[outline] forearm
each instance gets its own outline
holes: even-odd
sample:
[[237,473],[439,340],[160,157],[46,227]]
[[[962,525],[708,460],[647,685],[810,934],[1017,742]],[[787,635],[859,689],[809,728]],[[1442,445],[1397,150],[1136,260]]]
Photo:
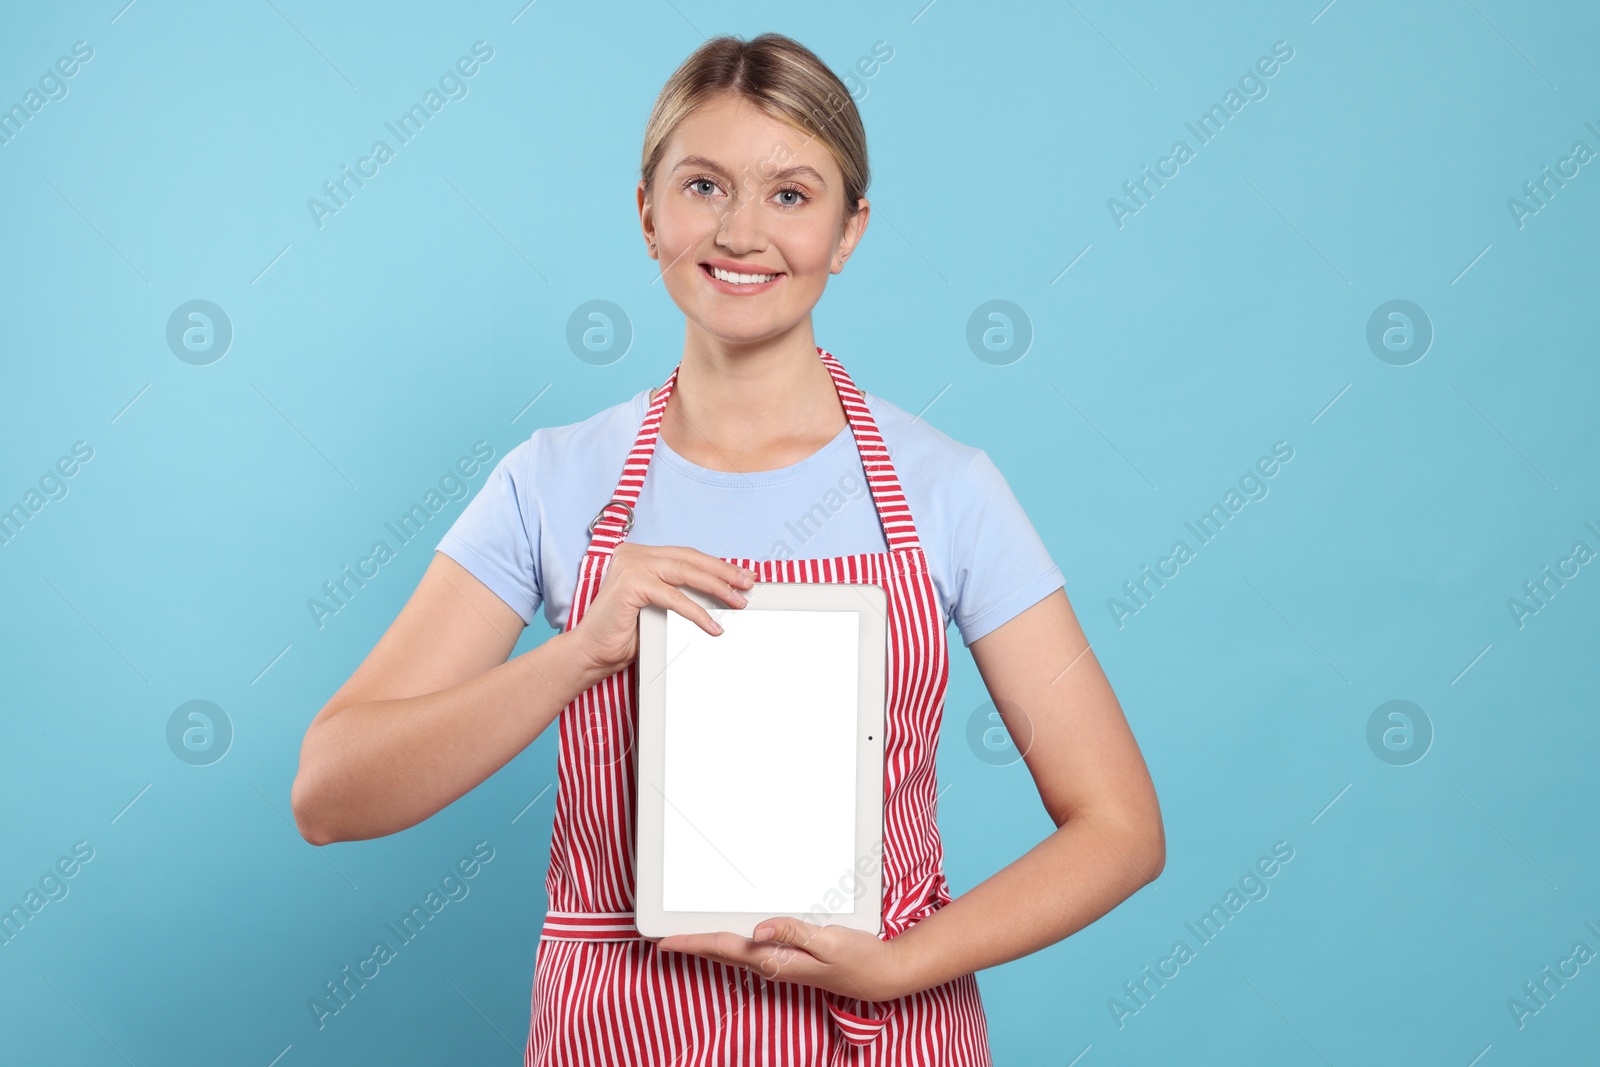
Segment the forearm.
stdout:
[[907,992],[931,988],[956,977],[1017,959],[1059,942],[1104,915],[1157,875],[1162,861],[1155,858],[1159,835],[1131,832],[1108,820],[1079,814],[1070,819],[1022,857],[894,938]]
[[482,782],[533,742],[575,697],[601,678],[571,649],[569,635],[561,632],[521,656],[514,657],[458,685],[426,695],[358,703],[340,709],[308,728],[292,799],[296,820],[307,839],[319,844],[384,836],[420,823]]

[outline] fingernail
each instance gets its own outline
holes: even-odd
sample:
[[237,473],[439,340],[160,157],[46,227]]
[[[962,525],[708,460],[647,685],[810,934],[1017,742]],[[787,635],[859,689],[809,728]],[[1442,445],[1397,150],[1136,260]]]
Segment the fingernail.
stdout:
[[714,628],[714,634],[719,635],[724,632],[724,627],[719,623],[713,621],[712,625]]

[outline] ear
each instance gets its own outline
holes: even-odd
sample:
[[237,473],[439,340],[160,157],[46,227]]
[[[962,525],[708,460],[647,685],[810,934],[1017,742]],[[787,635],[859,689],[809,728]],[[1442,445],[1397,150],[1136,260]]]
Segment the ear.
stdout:
[[840,244],[830,265],[830,273],[837,274],[843,271],[845,263],[856,247],[864,233],[870,214],[870,202],[865,197],[858,199],[858,212],[846,219]]
[[650,257],[654,259],[655,230],[651,207],[644,182],[641,178],[636,189],[637,206],[639,211],[641,228],[649,250]]

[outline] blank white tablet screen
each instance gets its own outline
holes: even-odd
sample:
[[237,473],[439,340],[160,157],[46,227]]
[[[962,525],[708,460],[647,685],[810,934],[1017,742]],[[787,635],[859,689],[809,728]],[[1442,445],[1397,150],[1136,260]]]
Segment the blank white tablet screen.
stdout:
[[817,907],[827,890],[849,885],[855,858],[860,617],[855,611],[765,610],[745,612],[731,609],[715,613],[725,632],[714,637],[675,611],[668,611],[664,719],[663,911],[807,912]]

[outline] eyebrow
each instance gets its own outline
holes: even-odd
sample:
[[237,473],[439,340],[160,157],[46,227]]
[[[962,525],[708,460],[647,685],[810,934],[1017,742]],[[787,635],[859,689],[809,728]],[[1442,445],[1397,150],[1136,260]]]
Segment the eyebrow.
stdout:
[[[827,189],[827,183],[818,171],[807,165],[797,165],[782,169],[766,176],[766,180],[776,181],[798,176],[805,176],[810,178],[823,188]],[[674,172],[687,167],[695,167],[712,170],[724,174],[732,173],[718,163],[703,156],[691,155],[683,158],[673,167]]]

